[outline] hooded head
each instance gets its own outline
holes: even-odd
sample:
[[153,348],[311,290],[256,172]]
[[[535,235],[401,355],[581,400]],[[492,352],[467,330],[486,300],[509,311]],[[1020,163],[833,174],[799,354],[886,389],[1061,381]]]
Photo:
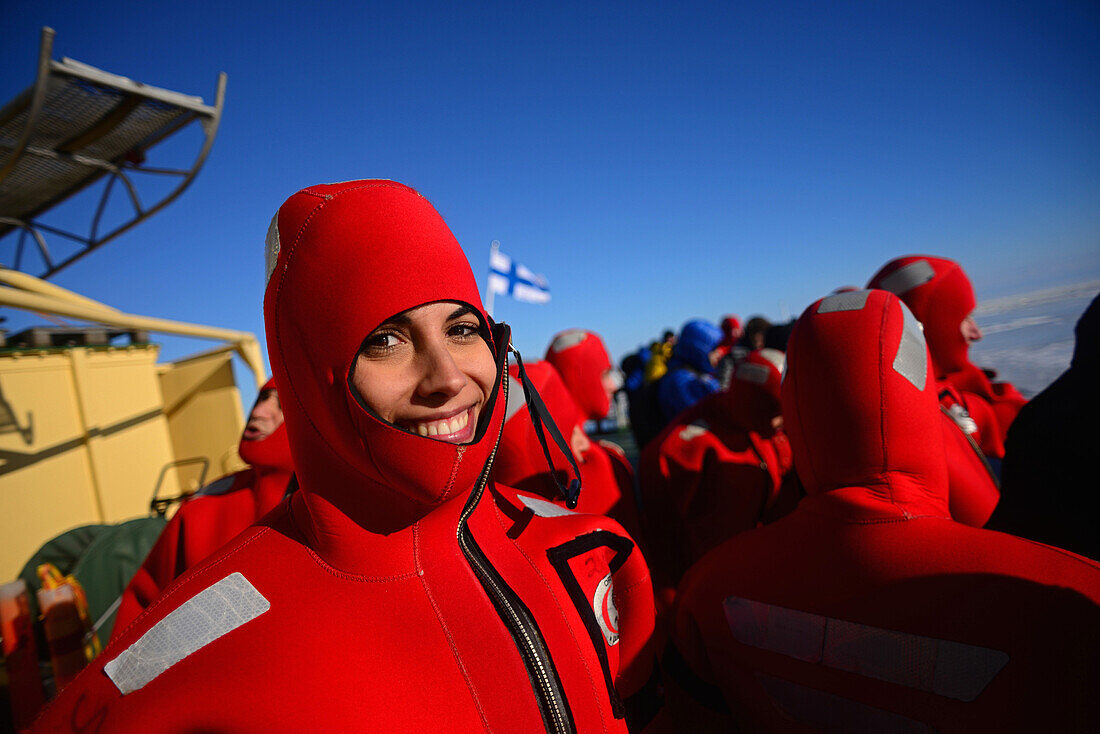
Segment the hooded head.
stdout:
[[[518,368],[509,367],[510,377],[509,397],[505,422],[494,467],[494,479],[505,485],[537,492],[551,499],[560,498],[559,489],[547,475],[549,469],[530,414],[526,407],[523,387],[518,378]],[[556,369],[546,361],[525,364],[525,372],[551,414],[560,433],[569,440],[574,430],[585,418]],[[573,473],[568,460],[553,441],[547,441],[555,472],[562,472],[569,478]]]
[[608,353],[600,337],[593,332],[580,329],[572,329],[556,334],[549,345],[545,358],[558,372],[561,379],[588,419],[601,419],[607,415],[610,407],[610,396],[613,392],[614,381],[617,374],[613,371]]
[[[280,409],[277,416],[256,415],[264,402],[273,400],[278,404],[277,392],[274,379],[270,379],[260,390],[238,447],[238,453],[245,462],[258,469],[293,472],[293,465],[284,421]],[[260,438],[250,438],[250,429],[257,428],[254,424],[266,422],[271,423],[277,421],[275,427]]]
[[736,345],[743,333],[742,325],[740,319],[735,315],[726,315],[721,321],[720,326],[723,333],[722,345],[727,346],[731,346]]
[[881,268],[869,281],[868,288],[882,289],[895,294],[904,302],[924,327],[924,332],[938,378],[962,370],[968,365],[968,342],[962,331],[962,323],[973,311],[976,304],[972,285],[962,268],[951,260],[928,256],[905,256],[891,261]]
[[775,419],[781,415],[780,389],[786,356],[778,350],[765,348],[752,352],[737,366],[729,387],[722,395],[728,411],[737,424],[766,437],[774,435],[779,426]]
[[[335,535],[346,519],[377,534],[407,527],[440,504],[471,489],[485,465],[500,431],[505,406],[498,399],[506,344],[492,344],[476,283],[461,247],[432,205],[413,189],[393,181],[369,180],[314,186],[295,193],[279,209],[268,230],[268,283],[264,300],[267,340],[302,496],[320,535]],[[497,373],[471,441],[458,445],[418,434],[380,419],[366,404],[350,383],[363,340],[387,320],[412,308],[442,302],[466,305],[484,328],[482,332],[496,360]]]
[[947,515],[947,476],[942,439],[942,419],[927,350],[919,323],[897,297],[884,291],[872,290],[833,295],[813,303],[800,317],[791,336],[782,391],[783,420],[792,447],[798,474],[809,495],[855,487],[855,495],[894,515]]
[[750,349],[758,349],[763,347],[766,334],[771,325],[767,319],[761,316],[753,316],[748,320],[743,329],[743,333],[741,339],[741,344]]
[[708,373],[713,373],[714,367],[710,360],[710,355],[718,346],[722,339],[722,331],[715,325],[705,320],[698,319],[687,322],[683,327],[673,349],[673,356],[701,372]]

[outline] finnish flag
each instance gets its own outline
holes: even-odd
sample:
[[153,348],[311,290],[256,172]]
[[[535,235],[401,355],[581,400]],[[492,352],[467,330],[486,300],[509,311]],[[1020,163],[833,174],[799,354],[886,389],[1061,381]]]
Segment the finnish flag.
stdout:
[[493,294],[508,295],[518,301],[533,303],[544,303],[550,301],[550,293],[548,283],[544,277],[536,274],[524,266],[493,247],[490,253],[489,291]]

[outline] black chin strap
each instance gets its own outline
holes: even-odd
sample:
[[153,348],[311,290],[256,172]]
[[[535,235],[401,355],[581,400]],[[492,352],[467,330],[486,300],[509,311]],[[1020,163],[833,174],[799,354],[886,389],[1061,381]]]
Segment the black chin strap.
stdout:
[[[526,405],[550,470],[550,474],[564,498],[568,508],[575,509],[578,503],[581,486],[580,471],[571,450],[558,429],[544,403],[531,382],[526,372],[521,355],[510,343],[509,349],[515,356],[521,383],[524,389]],[[557,477],[543,429],[550,432],[551,437],[569,461],[575,476],[566,487]]]

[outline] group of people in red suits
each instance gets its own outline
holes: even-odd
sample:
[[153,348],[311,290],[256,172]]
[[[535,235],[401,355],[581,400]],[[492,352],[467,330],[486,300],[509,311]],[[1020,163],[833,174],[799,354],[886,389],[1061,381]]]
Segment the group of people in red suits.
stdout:
[[785,351],[760,347],[738,353],[727,385],[686,408],[642,448],[636,471],[620,446],[587,435],[585,422],[604,417],[622,382],[598,333],[574,328],[553,336],[542,360],[525,362],[511,346],[509,327],[486,314],[468,261],[443,219],[419,192],[393,181],[365,180],[307,187],[284,201],[268,229],[264,315],[274,380],[259,393],[239,449],[252,468],[216,483],[183,504],[128,589],[109,647],[42,713],[36,731],[313,731],[876,731],[1096,730],[1100,715],[1093,693],[1100,678],[1100,565],[1068,550],[985,529],[999,502],[998,466],[1012,466],[1009,429],[1025,401],[1017,390],[969,364],[968,344],[977,337],[973,290],[957,263],[923,255],[889,262],[862,290],[844,289],[813,303],[797,320]]

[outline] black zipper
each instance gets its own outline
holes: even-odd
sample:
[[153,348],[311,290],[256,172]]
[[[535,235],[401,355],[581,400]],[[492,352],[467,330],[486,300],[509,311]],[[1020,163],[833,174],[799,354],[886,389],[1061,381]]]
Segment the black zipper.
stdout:
[[[460,517],[457,529],[457,538],[459,546],[516,644],[527,670],[546,730],[554,734],[574,734],[576,728],[562,685],[545,642],[531,612],[491,564],[474,539],[467,523],[469,517],[477,506],[486,486],[499,444],[503,426],[495,440],[494,446]],[[507,403],[508,379],[501,379],[502,400]]]

